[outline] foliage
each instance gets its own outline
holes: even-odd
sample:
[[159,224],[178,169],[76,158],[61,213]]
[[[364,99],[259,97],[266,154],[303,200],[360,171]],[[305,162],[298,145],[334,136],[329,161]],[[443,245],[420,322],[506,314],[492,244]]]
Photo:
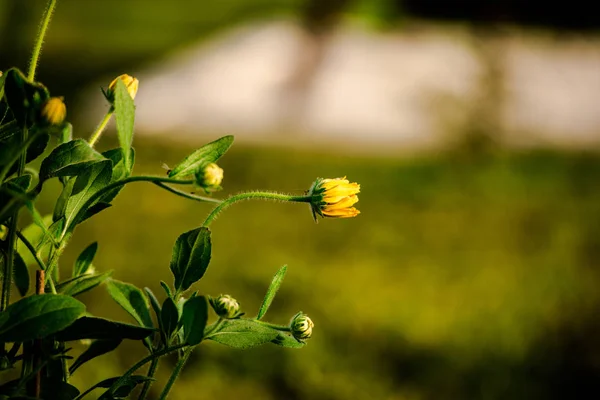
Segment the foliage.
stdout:
[[[241,311],[223,314],[215,308],[217,303],[210,302],[219,317],[214,323],[208,325],[209,309],[206,297],[189,291],[205,274],[211,261],[212,246],[210,225],[219,213],[232,204],[245,199],[267,199],[311,204],[322,199],[315,195],[295,196],[272,192],[247,192],[222,200],[195,195],[174,187],[185,185],[211,192],[220,188],[223,172],[216,164],[233,143],[232,135],[220,138],[193,152],[164,176],[134,175],[135,154],[133,147],[135,109],[134,100],[138,85],[137,79],[125,74],[116,78],[103,93],[110,104],[109,110],[88,140],[72,138],[72,127],[66,120],[66,107],[61,97],[52,96],[47,87],[34,79],[43,40],[57,0],[50,0],[42,20],[27,76],[15,67],[5,71],[0,82],[1,101],[6,103],[6,116],[0,124],[0,224],[3,234],[0,241],[0,263],[2,275],[0,311],[0,357],[4,371],[20,364],[21,378],[0,385],[0,395],[8,398],[81,399],[97,389],[104,389],[101,399],[126,398],[138,385],[142,386],[139,398],[145,399],[161,356],[177,353],[178,361],[160,397],[165,399],[194,348],[207,339],[235,348],[245,349],[268,343],[291,348],[300,348],[305,344],[282,332],[297,332],[289,326],[259,321],[267,311],[281,283],[286,266],[277,274],[258,313],[260,318],[244,318]],[[171,193],[194,201],[216,203],[215,207],[200,227],[181,234],[173,247],[170,268],[174,281],[173,288],[161,281],[166,297],[161,304],[149,288],[142,290],[131,284],[111,278],[112,271],[98,272],[93,264],[99,243],[90,243],[78,257],[68,278],[61,277],[62,257],[64,250],[81,224],[110,207],[124,186],[134,182],[149,182]],[[114,350],[126,339],[142,342],[150,353],[121,375],[92,384],[83,392],[68,383],[71,375],[82,365]],[[91,315],[76,297],[101,285],[105,285],[112,299],[136,321],[134,325]],[[62,185],[51,215],[43,217],[36,207],[38,198],[53,180]],[[94,148],[112,115],[116,118],[119,147],[101,153]],[[73,351],[66,344],[77,340],[94,341],[69,367]],[[21,212],[31,214],[32,226],[19,229],[18,219]],[[30,291],[28,267],[36,267],[36,291]],[[21,299],[11,303],[11,287],[17,285]],[[147,375],[134,375],[135,371],[150,363]],[[306,317],[311,329],[300,333],[307,340],[312,333],[312,321]],[[42,157],[38,170],[32,162]],[[25,258],[30,257],[35,264],[29,266]],[[239,305],[235,299],[228,297],[231,304]]]

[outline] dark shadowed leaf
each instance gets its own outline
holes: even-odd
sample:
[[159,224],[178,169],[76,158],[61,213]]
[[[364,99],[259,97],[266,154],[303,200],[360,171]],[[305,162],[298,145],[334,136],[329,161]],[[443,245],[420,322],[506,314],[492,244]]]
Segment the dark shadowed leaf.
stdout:
[[278,335],[272,342],[273,343],[280,346],[288,348],[301,348],[305,346],[305,342],[300,342],[294,338],[291,335],[281,332]]
[[211,248],[210,229],[201,227],[182,234],[176,241],[173,251],[170,267],[175,279],[175,288],[180,291],[185,291],[194,283],[201,279],[209,265],[211,256]]
[[60,341],[68,341],[84,339],[100,339],[104,340],[111,339],[120,339],[141,340],[151,335],[156,330],[148,328],[91,316],[85,316],[80,318],[71,325],[55,334],[56,339]]
[[202,341],[208,317],[208,305],[206,299],[202,296],[196,296],[187,300],[184,304],[181,320],[181,324],[183,327],[183,341],[193,346],[198,344]]
[[86,350],[74,361],[69,370],[70,374],[74,374],[75,370],[88,361],[101,355],[106,354],[116,349],[122,341],[121,339],[109,339],[105,340],[96,340],[91,343],[87,350]]
[[0,341],[8,342],[33,340],[42,338],[66,328],[85,313],[85,305],[72,297],[61,295],[43,294],[26,297],[10,305],[5,311],[0,314]]
[[25,262],[17,251],[14,255],[14,282],[21,296],[25,296],[29,288],[30,282],[29,270]]
[[[137,375],[133,375],[126,378],[122,385],[117,388],[111,393],[106,392],[99,397],[99,400],[104,400],[123,399],[127,397],[135,388],[138,385],[148,381],[152,381],[155,380],[146,376]],[[105,380],[95,385],[95,387],[104,388],[109,388],[118,381],[121,377],[113,377]]]
[[72,276],[75,277],[86,273],[91,265],[96,253],[98,248],[98,242],[94,242],[87,246],[78,257],[75,263]]
[[161,325],[165,338],[169,341],[173,333],[177,330],[179,319],[179,314],[178,309],[174,301],[168,296],[163,303],[160,316]]

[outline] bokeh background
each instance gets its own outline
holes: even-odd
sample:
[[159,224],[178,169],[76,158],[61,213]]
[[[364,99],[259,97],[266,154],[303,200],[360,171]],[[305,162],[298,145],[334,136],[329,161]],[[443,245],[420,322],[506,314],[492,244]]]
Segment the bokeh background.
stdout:
[[[124,71],[140,78],[136,127],[137,173],[163,174],[162,164],[174,165],[197,147],[224,134],[236,134],[236,144],[220,162],[225,171],[224,196],[244,190],[263,189],[300,193],[316,178],[345,176],[361,184],[360,217],[348,220],[325,220],[316,225],[303,205],[244,202],[229,209],[213,225],[213,260],[205,278],[195,287],[204,294],[233,294],[249,314],[256,312],[270,279],[281,265],[289,264],[288,276],[267,318],[284,324],[299,309],[310,315],[316,323],[314,336],[302,351],[269,346],[242,352],[206,342],[194,354],[171,396],[177,399],[541,399],[594,398],[600,391],[600,264],[600,111],[600,18],[588,2],[507,1],[361,0],[60,0],[41,60],[38,77],[55,94],[64,94],[76,137],[87,137],[107,109],[99,89]],[[174,197],[151,185],[127,186],[110,210],[80,226],[64,257],[67,267],[92,240],[100,243],[95,265],[98,270],[114,270],[114,277],[160,293],[159,280],[171,281],[168,266],[173,243],[178,235],[201,224],[210,207]],[[25,69],[44,0],[0,0],[0,71],[15,65]],[[118,374],[145,353],[141,345],[130,343],[80,369],[72,378],[81,387]],[[82,298],[94,314],[130,321],[100,287]],[[156,399],[174,364],[173,358],[163,361],[152,394]],[[57,187],[42,199],[41,209],[50,213]],[[116,145],[110,133],[99,144],[103,150]]]

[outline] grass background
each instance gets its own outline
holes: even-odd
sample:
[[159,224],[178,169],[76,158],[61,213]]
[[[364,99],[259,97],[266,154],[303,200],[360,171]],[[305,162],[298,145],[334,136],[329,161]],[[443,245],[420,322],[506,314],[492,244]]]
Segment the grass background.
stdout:
[[[314,337],[302,351],[268,346],[244,352],[209,343],[199,347],[173,393],[173,398],[322,399],[369,399],[564,398],[597,383],[598,359],[598,254],[600,250],[600,189],[596,182],[600,172],[600,158],[594,154],[541,151],[525,153],[497,152],[481,155],[459,152],[406,158],[350,157],[325,148],[318,152],[235,145],[221,161],[225,172],[225,195],[254,188],[301,193],[316,176],[331,177],[344,176],[361,183],[360,216],[354,219],[313,222],[307,205],[250,201],[236,204],[213,223],[213,258],[206,276],[195,288],[208,295],[227,293],[237,298],[248,315],[255,314],[272,276],[283,263],[289,265],[287,278],[266,319],[284,324],[298,310],[308,313],[315,321]],[[152,185],[136,183],[124,189],[111,208],[79,227],[64,257],[64,270],[91,241],[99,241],[99,252],[94,263],[99,271],[114,269],[114,278],[149,287],[160,295],[159,280],[172,281],[168,267],[172,245],[179,234],[200,225],[211,206],[175,197]],[[175,164],[195,147],[144,139],[138,140],[136,173],[164,174],[161,163]],[[72,378],[83,387],[124,370],[145,352],[141,345],[123,345],[118,353],[81,368]],[[130,321],[129,317],[114,305],[102,287],[82,297],[93,314]],[[169,359],[162,364],[158,380],[164,383],[175,361]],[[47,196],[41,207],[50,213],[52,196]]]

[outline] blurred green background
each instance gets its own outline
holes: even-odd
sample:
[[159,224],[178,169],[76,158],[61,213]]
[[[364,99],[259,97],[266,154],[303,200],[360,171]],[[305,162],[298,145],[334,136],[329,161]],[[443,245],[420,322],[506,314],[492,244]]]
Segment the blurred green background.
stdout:
[[[207,275],[195,288],[208,295],[227,293],[237,298],[248,315],[255,313],[273,274],[285,263],[289,266],[287,278],[267,317],[272,322],[284,323],[300,309],[315,320],[314,336],[303,350],[289,350],[270,345],[243,352],[207,343],[198,348],[172,393],[174,399],[533,399],[585,398],[600,389],[600,304],[598,260],[600,253],[600,157],[596,151],[563,151],[559,149],[511,150],[486,141],[487,127],[465,127],[455,145],[443,151],[397,156],[342,151],[333,147],[308,149],[287,146],[235,144],[220,164],[225,169],[224,196],[244,190],[263,189],[299,193],[307,189],[315,177],[346,177],[361,184],[360,217],[347,220],[324,220],[315,225],[306,205],[244,202],[224,212],[213,225],[213,259]],[[81,86],[105,74],[116,75],[167,55],[170,51],[243,21],[282,15],[302,20],[311,8],[302,0],[238,0],[194,2],[60,0],[43,55],[39,78],[52,89],[60,86],[68,101]],[[63,259],[68,266],[90,242],[100,242],[95,265],[98,270],[114,269],[114,277],[160,293],[159,280],[171,281],[168,267],[173,243],[179,234],[200,225],[211,206],[177,198],[151,185],[135,184],[124,189],[112,208],[79,227]],[[0,69],[25,65],[44,1],[0,0]],[[146,137],[138,131],[136,173],[164,174],[162,163],[174,165],[195,148],[217,136],[207,131],[186,142]],[[145,351],[141,345],[123,344],[118,352],[83,366],[72,378],[81,389],[126,369]],[[398,1],[347,1],[345,13],[387,28],[413,17]],[[92,314],[129,320],[100,287],[82,297]],[[167,358],[162,364],[151,395],[157,397],[175,362]],[[39,207],[49,214],[56,194],[57,186],[46,192]],[[102,149],[116,146],[110,136],[101,142]],[[478,22],[481,14],[464,12],[461,24],[471,16]],[[550,17],[548,29],[564,28]]]

